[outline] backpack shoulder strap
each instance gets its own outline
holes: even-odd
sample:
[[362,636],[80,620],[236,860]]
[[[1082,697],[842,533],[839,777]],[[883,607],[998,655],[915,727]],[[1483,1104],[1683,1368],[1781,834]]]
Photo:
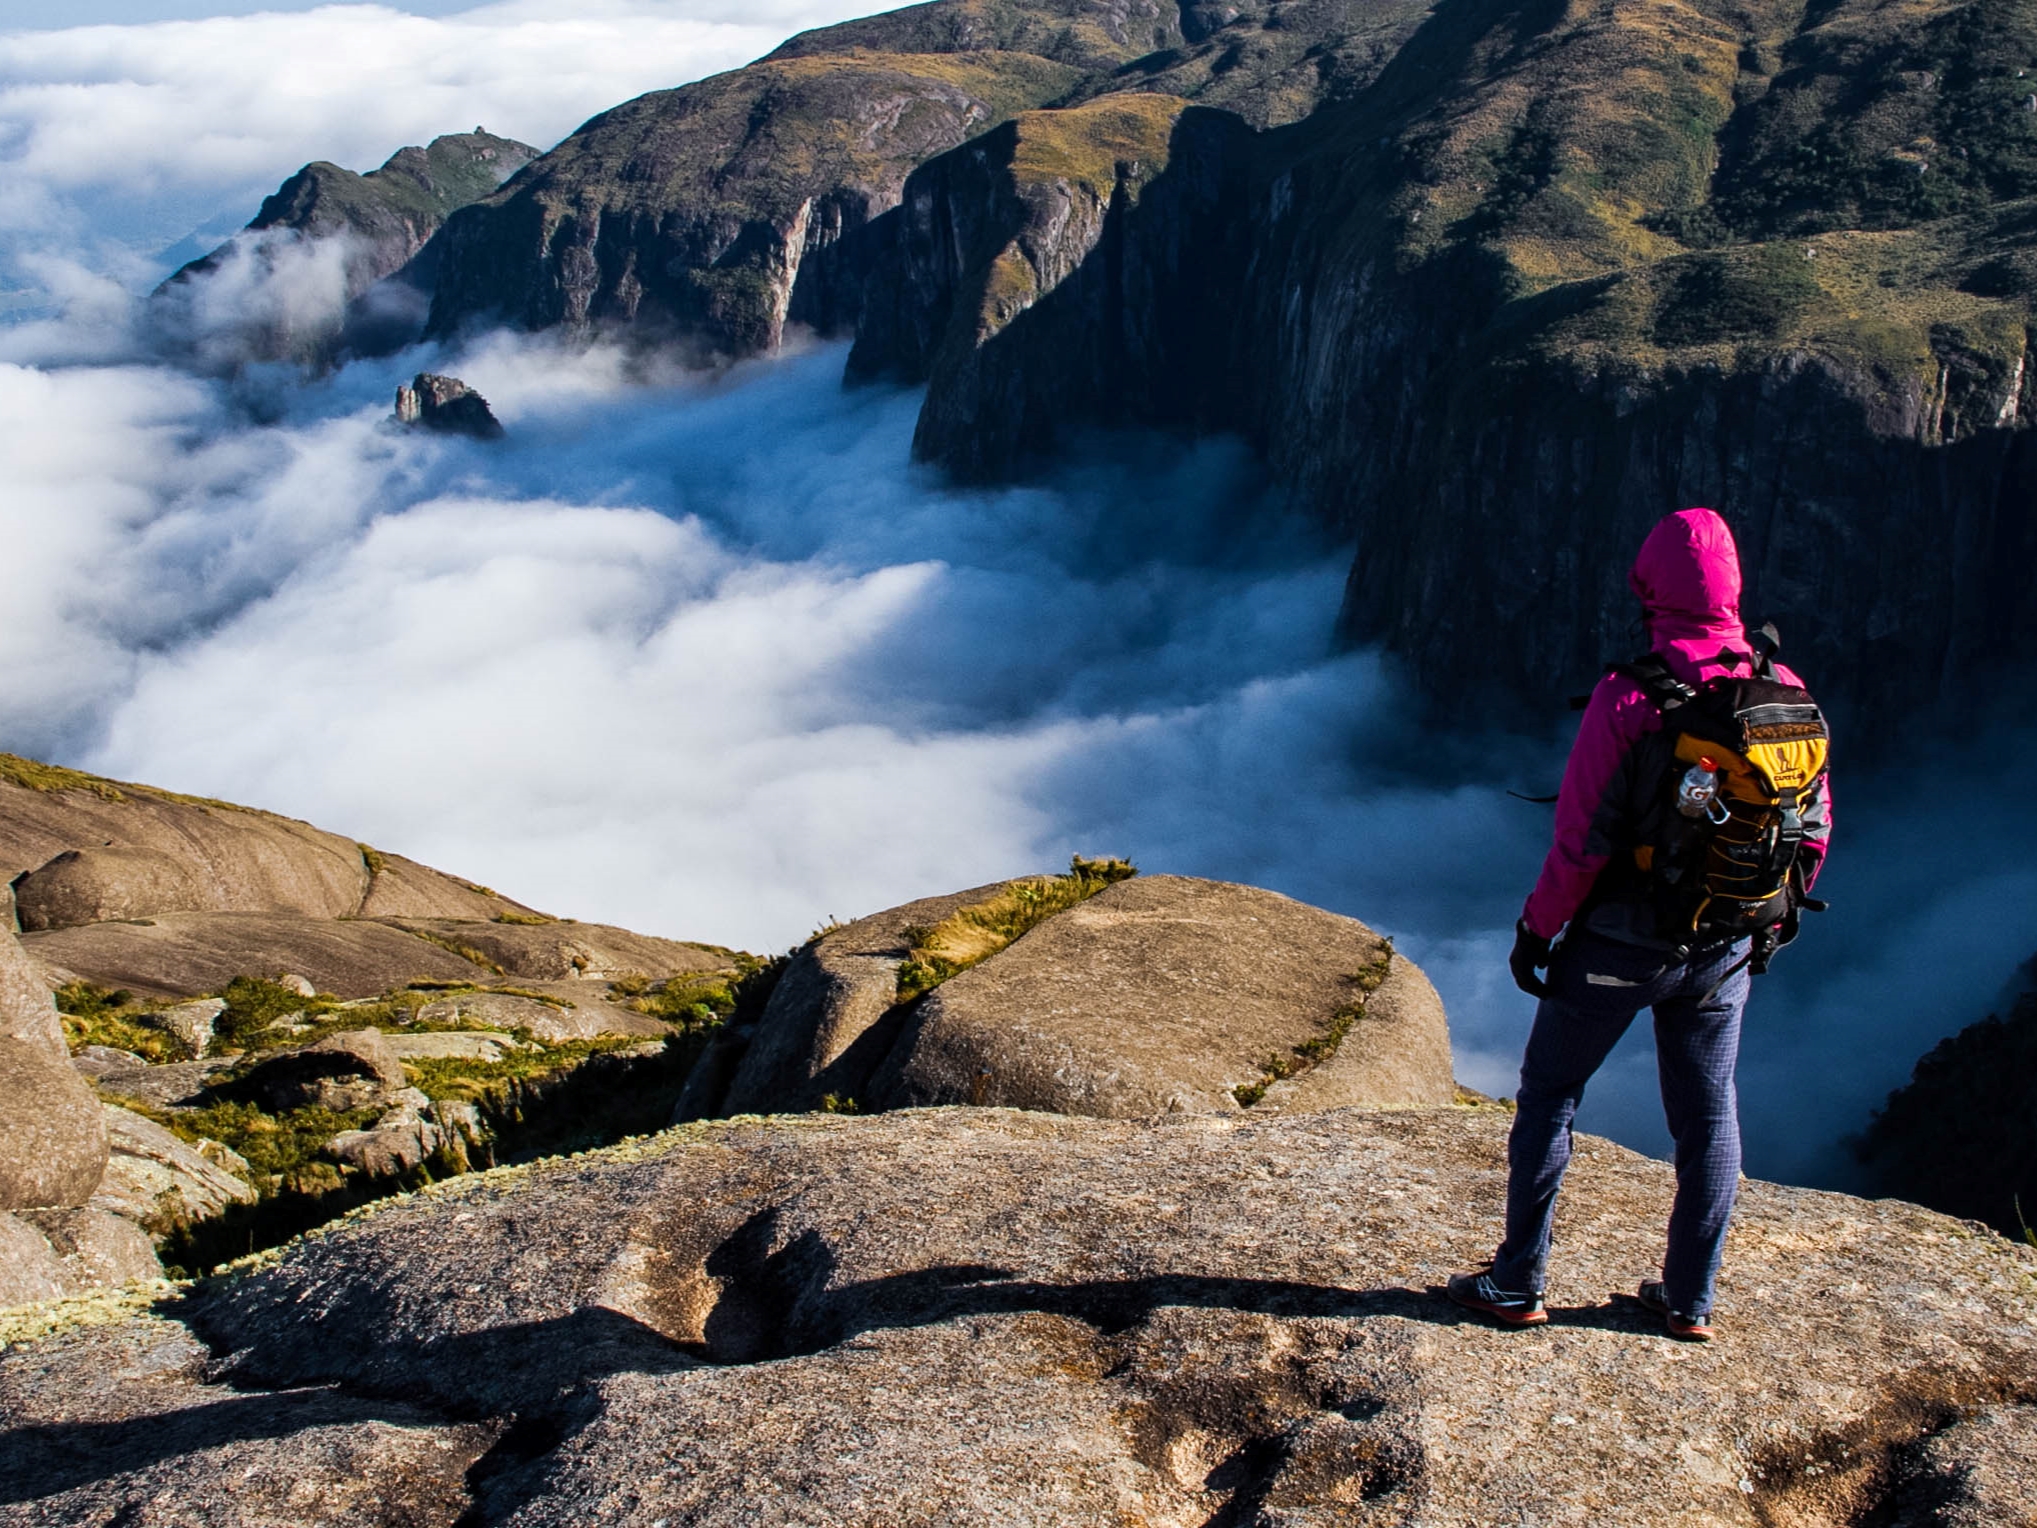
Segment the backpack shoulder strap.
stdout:
[[1649,700],[1666,715],[1697,699],[1697,691],[1675,675],[1663,657],[1659,653],[1650,652],[1637,658],[1609,666],[1608,673],[1630,678],[1640,685]]

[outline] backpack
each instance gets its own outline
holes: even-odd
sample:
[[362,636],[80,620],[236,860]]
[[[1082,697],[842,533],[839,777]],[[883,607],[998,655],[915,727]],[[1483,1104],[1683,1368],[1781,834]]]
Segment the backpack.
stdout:
[[[1779,643],[1771,626],[1755,636],[1751,676],[1725,675],[1693,686],[1679,679],[1656,653],[1611,668],[1637,682],[1662,714],[1662,730],[1642,740],[1650,751],[1638,777],[1645,795],[1632,848],[1633,869],[1645,884],[1660,936],[1682,942],[1754,936],[1757,968],[1795,935],[1797,910],[1824,907],[1805,895],[1797,858],[1805,833],[1803,813],[1828,769],[1830,737],[1825,717],[1806,689],[1780,680],[1771,661]],[[1716,795],[1698,817],[1679,811],[1678,793],[1687,772],[1709,763],[1717,777]],[[1726,652],[1720,661],[1741,664],[1749,656]]]

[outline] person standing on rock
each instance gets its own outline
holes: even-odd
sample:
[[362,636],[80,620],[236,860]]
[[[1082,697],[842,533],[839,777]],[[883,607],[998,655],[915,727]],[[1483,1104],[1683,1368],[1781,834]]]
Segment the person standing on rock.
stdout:
[[[1773,643],[1751,642],[1739,615],[1741,577],[1736,545],[1724,520],[1707,508],[1667,515],[1646,538],[1629,579],[1644,608],[1652,655],[1609,671],[1590,697],[1558,797],[1553,845],[1520,920],[1510,964],[1517,985],[1540,1000],[1524,1056],[1510,1141],[1505,1236],[1487,1270],[1452,1276],[1445,1290],[1455,1302],[1519,1327],[1546,1322],[1543,1293],[1556,1197],[1571,1154],[1572,1123],[1587,1083],[1642,1008],[1652,1008],[1662,1095],[1672,1138],[1677,1182],[1661,1279],[1641,1284],[1639,1301],[1663,1315],[1671,1336],[1710,1339],[1715,1283],[1742,1166],[1734,1072],[1749,978],[1794,931],[1795,907],[1806,906],[1830,839],[1824,723],[1794,674],[1767,659]],[[1752,902],[1679,901],[1700,882],[1714,887],[1715,839],[1732,848],[1735,820],[1753,823],[1782,901]],[[1726,753],[1689,731],[1723,708],[1747,756]],[[1784,781],[1780,803],[1738,790],[1750,759]],[[1788,739],[1750,747],[1754,736]]]

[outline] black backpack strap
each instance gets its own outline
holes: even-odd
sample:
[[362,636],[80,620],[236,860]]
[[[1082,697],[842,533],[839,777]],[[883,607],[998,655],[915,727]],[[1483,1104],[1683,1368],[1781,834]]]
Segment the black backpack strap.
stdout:
[[1697,691],[1677,677],[1660,654],[1650,652],[1630,661],[1611,665],[1608,672],[1632,679],[1640,685],[1651,702],[1666,714],[1696,699]]
[[1775,680],[1774,659],[1780,649],[1781,639],[1775,623],[1767,622],[1750,634],[1750,642],[1754,655],[1753,669],[1756,677],[1769,680]]

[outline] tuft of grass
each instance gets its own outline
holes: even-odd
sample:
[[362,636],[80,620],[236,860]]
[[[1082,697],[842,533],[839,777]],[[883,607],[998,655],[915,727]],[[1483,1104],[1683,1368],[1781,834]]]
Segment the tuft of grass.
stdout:
[[437,946],[499,977],[507,974],[501,966],[485,954],[448,936],[434,931],[403,925],[392,925],[426,942]]
[[1268,1089],[1276,1082],[1308,1072],[1333,1058],[1360,1018],[1370,997],[1387,978],[1394,954],[1391,938],[1383,940],[1377,954],[1361,969],[1344,977],[1354,992],[1352,999],[1338,1007],[1313,1036],[1291,1047],[1287,1053],[1271,1053],[1259,1064],[1261,1075],[1254,1082],[1235,1086],[1231,1092],[1241,1107],[1250,1108],[1262,1101]]
[[[308,998],[270,979],[246,975],[235,977],[219,994],[228,1004],[215,1021],[211,1052],[216,1055],[250,1048],[278,1021],[291,1014],[325,1015],[339,1008],[339,1000],[326,994]],[[350,1019],[347,1027],[361,1027]]]
[[110,801],[120,802],[128,799],[118,785],[111,781],[76,770],[48,764],[11,754],[0,753],[0,780],[31,790],[44,793],[76,790],[85,791]]
[[861,1112],[854,1097],[843,1097],[829,1092],[822,1099],[819,1106],[819,1112],[829,1114],[856,1115]]
[[1015,880],[991,899],[964,908],[933,926],[906,929],[909,952],[898,973],[897,1002],[912,1001],[955,975],[987,959],[1048,918],[1137,873],[1136,868],[1123,859],[1088,860],[1076,855],[1067,874]]
[[357,843],[357,847],[371,877],[379,876],[386,870],[387,860],[385,855],[366,843]]
[[101,1045],[138,1054],[146,1061],[157,1064],[186,1060],[187,1052],[181,1041],[169,1033],[134,1022],[134,1017],[146,1008],[128,992],[78,980],[58,989],[55,996],[68,1049],[74,1053],[90,1045]]
[[555,920],[543,914],[508,910],[495,914],[493,921],[502,924],[530,926],[548,925]]

